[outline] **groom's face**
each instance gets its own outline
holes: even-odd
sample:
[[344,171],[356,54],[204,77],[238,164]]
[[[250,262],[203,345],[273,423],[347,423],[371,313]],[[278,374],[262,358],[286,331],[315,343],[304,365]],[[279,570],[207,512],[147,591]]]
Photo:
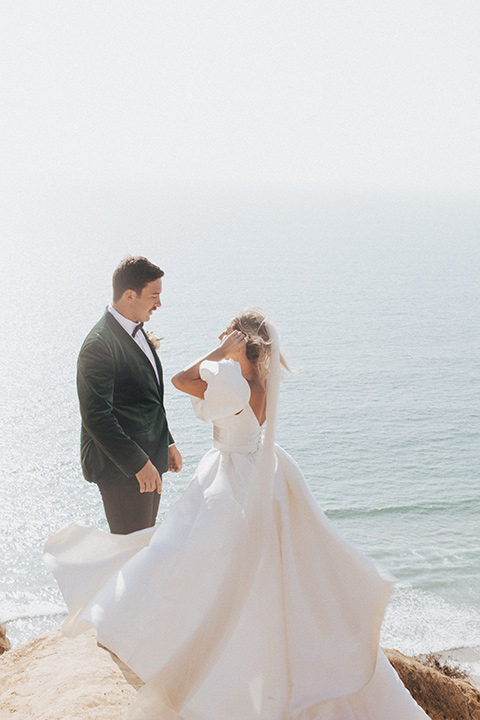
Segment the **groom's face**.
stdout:
[[132,300],[132,318],[136,322],[147,322],[150,318],[152,314],[157,308],[161,306],[160,296],[162,291],[162,281],[161,278],[148,283],[142,290],[140,294],[133,293]]

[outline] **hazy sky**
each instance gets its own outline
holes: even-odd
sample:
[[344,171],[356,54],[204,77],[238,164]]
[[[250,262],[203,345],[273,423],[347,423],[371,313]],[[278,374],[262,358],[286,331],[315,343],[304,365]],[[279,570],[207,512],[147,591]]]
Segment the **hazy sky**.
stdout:
[[85,185],[146,184],[272,183],[397,188],[462,192],[480,191],[479,139],[480,135],[480,0],[103,0],[0,0],[0,107],[3,189],[10,197],[33,183]]

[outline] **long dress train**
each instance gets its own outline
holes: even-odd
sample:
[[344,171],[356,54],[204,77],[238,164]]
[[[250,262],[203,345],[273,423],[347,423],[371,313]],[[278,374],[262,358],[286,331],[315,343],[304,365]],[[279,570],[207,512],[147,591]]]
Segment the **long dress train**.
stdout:
[[237,362],[203,362],[200,375],[208,382],[205,400],[191,399],[198,418],[213,421],[213,448],[201,459],[190,485],[159,527],[123,536],[111,535],[73,523],[48,540],[44,560],[55,574],[70,612],[64,626],[65,635],[75,635],[93,624],[100,640],[146,681],[127,714],[130,720],[421,720],[428,717],[409,694],[378,647],[380,628],[392,581],[382,576],[371,561],[341,538],[317,506],[295,461],[276,444],[269,454],[262,443],[261,428],[249,404],[250,390]]

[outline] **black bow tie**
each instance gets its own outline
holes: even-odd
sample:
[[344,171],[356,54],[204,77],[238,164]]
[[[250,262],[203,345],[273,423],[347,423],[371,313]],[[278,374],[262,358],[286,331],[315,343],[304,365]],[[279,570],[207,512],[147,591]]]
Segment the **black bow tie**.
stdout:
[[140,329],[143,328],[144,323],[142,322],[138,323],[133,330],[132,335],[133,338],[135,338],[135,336]]

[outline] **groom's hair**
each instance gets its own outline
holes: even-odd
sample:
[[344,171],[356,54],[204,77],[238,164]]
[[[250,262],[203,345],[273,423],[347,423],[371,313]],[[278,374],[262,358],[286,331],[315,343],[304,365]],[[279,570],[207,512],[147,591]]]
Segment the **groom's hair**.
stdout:
[[113,302],[118,301],[126,290],[131,289],[140,294],[143,289],[148,283],[156,280],[164,276],[164,272],[157,266],[150,262],[147,258],[140,256],[130,256],[122,260],[115,270],[112,278],[113,292]]

